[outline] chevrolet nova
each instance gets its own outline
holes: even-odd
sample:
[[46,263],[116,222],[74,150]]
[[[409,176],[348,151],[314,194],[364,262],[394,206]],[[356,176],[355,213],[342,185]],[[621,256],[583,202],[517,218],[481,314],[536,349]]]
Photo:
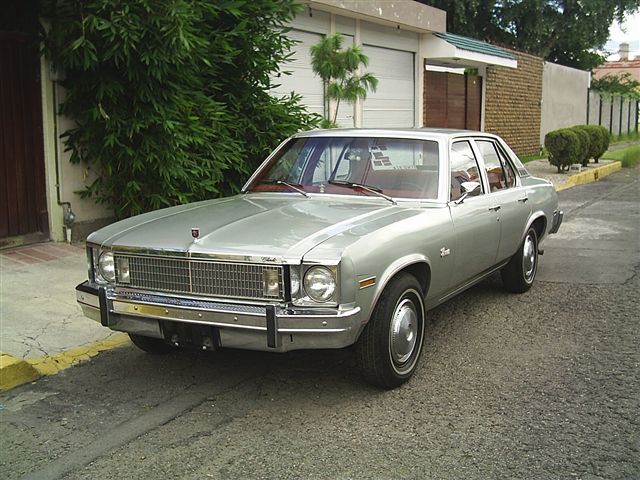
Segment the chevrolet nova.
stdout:
[[164,353],[185,345],[204,349],[233,348],[282,352],[299,349],[332,349],[353,346],[365,379],[383,388],[395,388],[408,380],[415,371],[422,349],[427,311],[499,270],[507,292],[525,293],[534,283],[542,240],[559,229],[563,216],[551,183],[530,175],[510,148],[497,136],[478,132],[428,129],[390,130],[351,129],[305,132],[286,140],[264,161],[237,196],[172,207],[119,221],[90,235],[87,241],[89,280],[76,287],[77,299],[86,316],[111,329],[127,332],[135,345],[150,353]]

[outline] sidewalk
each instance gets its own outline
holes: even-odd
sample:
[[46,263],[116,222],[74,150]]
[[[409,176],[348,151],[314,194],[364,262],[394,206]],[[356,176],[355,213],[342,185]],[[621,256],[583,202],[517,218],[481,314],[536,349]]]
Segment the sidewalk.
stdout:
[[595,181],[621,169],[621,164],[617,161],[602,159],[597,163],[590,163],[587,167],[583,167],[580,172],[574,171],[557,173],[557,168],[549,164],[548,159],[530,161],[526,163],[525,167],[531,175],[549,180],[554,184],[556,191],[559,191],[579,185]]
[[[114,332],[83,316],[75,297],[75,286],[87,278],[86,256],[84,246],[50,243],[0,250],[0,392],[34,380],[44,375],[50,375],[81,361],[88,359],[102,351],[127,343],[129,338],[124,334]],[[556,169],[545,160],[527,162],[526,167],[532,175],[546,178],[552,181],[558,190],[595,180],[620,169],[620,162],[603,161],[599,164],[593,164],[580,174],[556,174]]]
[[84,246],[70,245],[59,243],[44,243],[0,251],[0,390],[4,390],[47,374],[54,373],[76,362],[94,355],[117,341],[124,342],[123,334],[117,334],[84,317],[75,300],[75,286],[87,278],[87,266]]

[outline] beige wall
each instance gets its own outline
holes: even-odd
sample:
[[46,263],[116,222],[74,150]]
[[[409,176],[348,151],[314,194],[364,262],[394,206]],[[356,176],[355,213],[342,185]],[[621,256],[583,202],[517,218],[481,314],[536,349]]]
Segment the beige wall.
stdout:
[[310,7],[359,19],[421,33],[428,31],[441,32],[446,32],[446,12],[442,10],[411,0],[307,0],[303,1]]
[[543,73],[540,142],[544,144],[544,137],[548,132],[553,130],[587,123],[588,90],[590,83],[590,72],[580,70],[544,61]]

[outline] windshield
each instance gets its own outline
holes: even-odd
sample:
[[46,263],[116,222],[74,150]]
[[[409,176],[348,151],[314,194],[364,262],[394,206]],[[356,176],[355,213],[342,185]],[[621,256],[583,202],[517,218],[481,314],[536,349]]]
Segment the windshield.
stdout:
[[437,142],[411,139],[359,137],[305,137],[291,140],[247,188],[251,191],[267,191],[292,192],[292,185],[308,193],[358,195],[372,196],[372,192],[362,188],[349,188],[349,184],[365,186],[391,197],[437,199],[439,155]]

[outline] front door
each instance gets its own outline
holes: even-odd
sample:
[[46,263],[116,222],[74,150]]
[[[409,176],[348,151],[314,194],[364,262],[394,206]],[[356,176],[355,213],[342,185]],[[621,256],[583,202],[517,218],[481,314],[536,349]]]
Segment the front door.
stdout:
[[[482,182],[479,165],[469,141],[465,140],[452,143],[450,155],[451,183],[451,201],[449,205],[455,233],[455,244],[451,253],[454,257],[454,270],[452,274],[451,287],[462,286],[467,281],[495,265],[500,239],[500,212],[496,210],[492,196],[487,194],[485,187]],[[464,182],[479,182],[482,190],[479,195],[466,197],[461,203],[457,203],[463,194],[460,184]]]

